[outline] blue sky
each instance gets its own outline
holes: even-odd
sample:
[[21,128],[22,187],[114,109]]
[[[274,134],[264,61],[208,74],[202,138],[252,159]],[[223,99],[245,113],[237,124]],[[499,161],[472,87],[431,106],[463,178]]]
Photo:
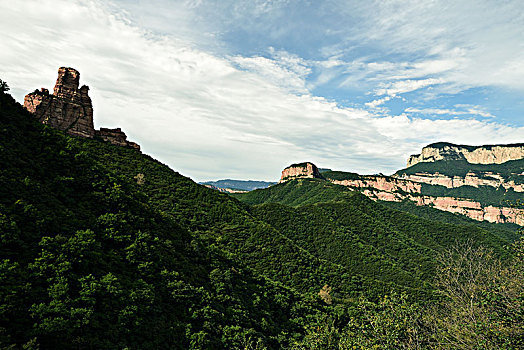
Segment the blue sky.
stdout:
[[94,105],[96,126],[121,127],[149,154],[195,180],[229,178],[276,180],[282,168],[293,162],[312,161],[321,167],[364,173],[391,173],[403,167],[408,156],[419,152],[424,145],[438,141],[477,145],[484,144],[524,142],[524,4],[520,1],[396,1],[186,0],[120,1],[0,0],[0,25],[3,35],[0,45],[0,78],[9,83],[16,98],[21,102],[26,93],[40,87],[52,88],[58,66],[71,66],[80,70],[82,83],[89,85]]

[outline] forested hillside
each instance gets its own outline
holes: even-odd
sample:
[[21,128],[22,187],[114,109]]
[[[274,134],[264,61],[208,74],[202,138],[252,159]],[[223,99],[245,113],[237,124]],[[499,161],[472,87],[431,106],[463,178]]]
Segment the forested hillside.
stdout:
[[507,253],[501,247],[510,242],[502,235],[498,235],[473,225],[452,225],[417,217],[404,212],[389,209],[371,200],[359,193],[323,180],[315,179],[297,179],[265,189],[234,196],[251,204],[256,204],[252,211],[258,218],[267,222],[309,251],[321,258],[346,267],[353,274],[360,274],[411,288],[423,288],[434,276],[435,254],[454,245],[470,241],[478,245],[489,247],[502,256]]
[[[201,349],[259,349],[446,348],[446,344],[485,344],[484,348],[516,348],[522,344],[521,285],[517,282],[522,275],[519,251],[504,248],[512,237],[481,226],[442,222],[388,208],[342,186],[315,179],[295,180],[235,197],[199,185],[133,148],[120,147],[94,139],[74,138],[39,123],[7,94],[0,94],[0,348],[156,349],[160,348]],[[474,324],[463,318],[462,302],[443,281],[464,282],[464,264],[452,269],[456,257],[468,256],[468,263],[484,262],[467,281],[476,283],[473,289],[463,289],[475,297],[474,315],[485,321]]]
[[[177,193],[166,192],[165,206],[171,204],[170,197],[191,204],[191,208],[179,206],[177,216],[169,215],[150,205],[148,195],[136,189],[136,180],[98,161],[81,145],[85,140],[72,138],[39,123],[8,95],[0,94],[0,259],[0,345],[25,344],[30,348],[61,349],[70,348],[238,348],[259,342],[274,349],[287,344],[303,332],[304,318],[315,313],[320,304],[306,301],[300,294],[256,274],[229,254],[206,241],[204,233],[210,229],[207,225],[222,215],[236,217],[242,222],[241,209],[227,206],[228,198],[178,176]],[[111,148],[144,159],[146,163],[158,164],[133,150],[92,141],[90,147]],[[225,199],[222,213],[213,211],[208,197],[218,200]],[[220,227],[225,234],[234,228]],[[155,174],[146,179],[150,183],[155,181]],[[137,166],[130,156],[130,167]],[[237,240],[243,239],[239,229]],[[173,173],[165,166],[166,173]]]
[[464,177],[470,172],[481,174],[492,173],[500,174],[506,181],[514,181],[521,184],[524,180],[524,176],[520,175],[524,166],[524,159],[507,161],[502,164],[472,164],[464,160],[440,160],[433,162],[420,162],[408,168],[397,171],[395,175],[401,176],[405,174],[410,175],[418,173],[438,173],[449,176],[457,176]]

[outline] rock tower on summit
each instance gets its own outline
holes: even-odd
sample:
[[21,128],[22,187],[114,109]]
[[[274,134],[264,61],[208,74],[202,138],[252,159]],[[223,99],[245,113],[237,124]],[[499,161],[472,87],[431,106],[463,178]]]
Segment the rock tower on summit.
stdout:
[[127,141],[127,136],[120,128],[114,129],[103,128],[99,131],[94,129],[93,116],[93,108],[91,100],[88,94],[89,87],[85,85],[79,88],[80,73],[76,69],[68,67],[61,67],[58,71],[58,77],[52,94],[50,94],[48,89],[42,88],[31,93],[25,96],[24,102],[24,106],[27,110],[35,115],[41,123],[46,124],[57,129],[62,130],[71,135],[89,138],[98,138],[116,145],[131,147],[139,150],[140,146],[133,142]]
[[88,94],[89,88],[85,85],[79,88],[79,83],[80,73],[76,70],[72,68],[61,67],[58,71],[58,76],[53,94],[50,94],[48,90],[43,88],[25,96],[24,103],[25,108],[36,116],[40,122],[64,131],[71,135],[92,138],[96,135],[93,122],[93,111],[91,99]]

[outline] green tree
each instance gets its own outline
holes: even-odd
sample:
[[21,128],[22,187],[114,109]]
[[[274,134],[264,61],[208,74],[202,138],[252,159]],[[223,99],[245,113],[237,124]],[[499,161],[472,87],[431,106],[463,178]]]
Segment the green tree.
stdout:
[[522,255],[518,254],[522,251],[523,241],[514,244],[515,259],[503,261],[495,257],[492,251],[482,247],[474,247],[470,244],[460,245],[441,254],[439,258],[440,263],[435,284],[442,298],[438,306],[433,312],[434,327],[437,341],[436,347],[447,349],[521,349],[524,345],[524,286],[522,282],[524,278],[524,273]]
[[7,83],[4,81],[0,79],[0,92],[3,93],[4,93],[10,90],[10,89]]

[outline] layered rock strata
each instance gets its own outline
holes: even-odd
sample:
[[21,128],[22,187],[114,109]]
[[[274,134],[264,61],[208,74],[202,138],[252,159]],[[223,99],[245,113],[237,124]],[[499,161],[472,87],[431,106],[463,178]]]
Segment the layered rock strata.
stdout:
[[66,132],[70,135],[91,138],[97,137],[116,145],[130,147],[139,150],[140,146],[133,142],[127,141],[127,137],[121,129],[111,129],[103,128],[100,130],[95,130],[93,120],[93,108],[91,99],[89,96],[89,87],[85,85],[79,88],[80,73],[75,69],[67,67],[61,67],[58,71],[58,77],[52,94],[50,94],[48,89],[43,88],[25,96],[24,103],[24,107],[38,118],[39,121],[52,127]]
[[498,223],[513,223],[524,227],[524,209],[520,209],[508,207],[483,206],[482,204],[476,201],[462,198],[429,196],[421,194],[421,184],[413,181],[384,176],[363,176],[359,179],[343,180],[337,180],[327,179],[332,183],[345,186],[353,190],[357,190],[373,200],[392,201],[399,202],[405,200],[409,200],[420,206],[430,206],[436,209],[464,215],[474,220]]
[[512,160],[524,159],[524,144],[493,145],[481,146],[471,146],[457,145],[449,143],[434,143],[423,148],[421,154],[414,155],[410,156],[407,162],[407,168],[421,162],[434,162],[440,160],[465,160],[473,164],[500,164]]
[[481,186],[490,186],[495,188],[502,187],[507,190],[512,189],[516,192],[524,192],[524,184],[516,183],[512,180],[507,182],[503,177],[498,174],[492,173],[486,173],[478,174],[471,172],[464,177],[456,176],[448,176],[437,173],[416,173],[411,175],[403,174],[397,178],[432,185],[438,185],[450,188],[454,188],[464,186],[480,187]]
[[[294,164],[284,169],[281,176],[280,183],[294,179],[315,178],[324,179],[338,185],[344,186],[352,190],[358,191],[373,200],[392,201],[398,202],[408,200],[419,206],[428,206],[448,212],[461,214],[475,220],[497,223],[513,223],[524,227],[524,209],[501,206],[485,205],[475,200],[445,196],[432,196],[423,194],[423,183],[429,183],[433,185],[449,185],[445,187],[457,187],[461,185],[480,186],[501,184],[505,180],[495,174],[490,179],[487,173],[483,174],[483,178],[469,174],[464,178],[448,178],[438,174],[410,175],[404,175],[407,177],[393,177],[381,175],[364,175],[350,174],[347,179],[340,180],[340,175],[330,179],[330,173],[326,172],[323,177],[313,163],[307,162],[306,163]],[[522,184],[504,183],[516,190],[522,189]]]

